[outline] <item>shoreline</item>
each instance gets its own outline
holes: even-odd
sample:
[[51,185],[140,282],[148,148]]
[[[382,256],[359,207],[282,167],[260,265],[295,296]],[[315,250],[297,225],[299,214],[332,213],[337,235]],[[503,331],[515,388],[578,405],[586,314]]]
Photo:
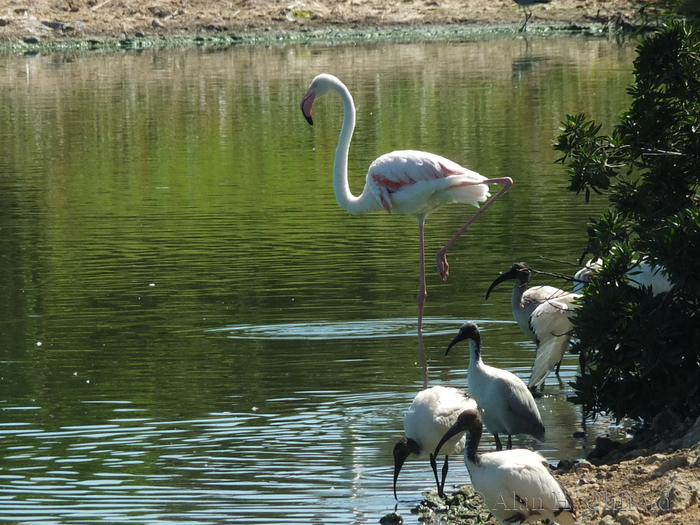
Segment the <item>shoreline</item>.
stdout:
[[244,0],[229,3],[227,9],[209,5],[203,0],[161,0],[153,5],[133,6],[126,0],[36,0],[35,6],[0,8],[0,53],[23,53],[77,50],[152,49],[209,46],[251,45],[281,43],[346,42],[375,40],[392,41],[448,41],[453,39],[500,37],[511,35],[542,37],[577,34],[603,37],[648,29],[655,24],[648,10],[646,14],[631,0],[552,0],[547,4],[533,6],[531,18],[525,31],[521,32],[524,11],[511,0],[409,0],[393,4],[375,0],[358,0],[296,1],[291,4],[270,0],[251,6]]
[[[399,43],[463,41],[476,38],[481,39],[512,37],[550,38],[578,36],[604,38],[616,37],[620,35],[633,35],[633,31],[611,28],[608,23],[593,22],[589,23],[564,22],[555,24],[542,24],[531,28],[526,35],[513,29],[511,24],[429,25],[419,26],[381,26],[352,29],[329,28],[310,31],[282,31],[234,33],[223,35],[216,34],[163,37],[136,37],[68,39],[40,39],[16,42],[0,42],[0,54],[30,54],[72,51],[101,51],[203,48],[257,45],[316,45],[380,42]],[[635,26],[640,33],[653,30],[653,26]]]
[[[247,45],[274,45],[297,44],[303,45],[360,43],[377,41],[398,43],[407,42],[458,41],[477,38],[484,39],[508,36],[527,36],[535,38],[554,38],[564,36],[576,36],[605,38],[622,34],[620,30],[611,29],[607,24],[597,22],[585,24],[574,22],[568,23],[549,24],[533,28],[525,35],[505,24],[441,25],[429,25],[418,27],[388,26],[368,27],[354,30],[333,28],[311,31],[256,32],[239,34],[160,37],[155,38],[143,37],[64,39],[57,40],[53,39],[42,40],[29,38],[27,42],[0,42],[0,54],[19,53],[58,52],[70,50],[94,51],[109,50],[133,50],[208,47],[223,47]],[[647,26],[638,26],[642,29]]]

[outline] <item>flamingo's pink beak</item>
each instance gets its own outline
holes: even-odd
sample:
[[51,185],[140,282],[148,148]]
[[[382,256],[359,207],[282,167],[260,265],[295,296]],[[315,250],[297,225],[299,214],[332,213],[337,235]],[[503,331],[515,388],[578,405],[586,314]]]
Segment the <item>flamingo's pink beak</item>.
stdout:
[[312,114],[312,107],[314,102],[315,96],[314,92],[308,91],[304,97],[301,102],[301,109],[304,116],[307,121],[310,125],[313,125]]

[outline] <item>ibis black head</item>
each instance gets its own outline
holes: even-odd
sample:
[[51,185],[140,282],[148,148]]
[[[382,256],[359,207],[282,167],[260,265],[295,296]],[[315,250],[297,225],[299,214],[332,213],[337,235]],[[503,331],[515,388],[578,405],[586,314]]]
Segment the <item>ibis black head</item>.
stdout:
[[405,461],[412,453],[416,454],[420,454],[420,447],[416,441],[410,438],[403,437],[397,441],[393,450],[394,460],[394,470],[393,487],[395,499],[397,499],[396,487],[399,474],[402,467]]
[[483,422],[481,417],[479,408],[476,407],[465,410],[458,416],[457,420],[449,430],[445,434],[435,449],[434,456],[437,457],[442,446],[453,437],[463,432],[469,432],[474,438],[478,438],[480,439],[483,427]]
[[475,323],[467,322],[461,327],[459,332],[448,346],[445,355],[447,355],[453,346],[459,342],[465,340],[474,340],[479,346],[481,341],[480,334],[478,327]]
[[532,270],[526,263],[519,262],[513,264],[509,270],[501,275],[496,279],[493,282],[490,286],[486,294],[486,298],[487,300],[492,290],[499,284],[508,280],[516,280],[522,284],[526,284],[531,280]]

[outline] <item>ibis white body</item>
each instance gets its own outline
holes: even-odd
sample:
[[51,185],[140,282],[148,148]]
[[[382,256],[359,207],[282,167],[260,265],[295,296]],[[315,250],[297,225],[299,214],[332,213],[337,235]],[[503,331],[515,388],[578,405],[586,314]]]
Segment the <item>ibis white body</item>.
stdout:
[[450,344],[447,351],[459,341],[468,339],[470,347],[470,361],[468,369],[468,391],[476,400],[482,410],[483,421],[490,433],[494,435],[497,448],[502,449],[499,434],[508,435],[508,448],[512,447],[511,436],[522,433],[529,434],[539,440],[544,440],[545,436],[544,424],[532,394],[523,381],[511,372],[487,365],[481,360],[481,338],[477,325],[467,322]]
[[537,349],[528,385],[531,390],[535,390],[543,385],[549,373],[561,362],[564,355],[569,348],[573,325],[571,318],[578,307],[578,300],[582,295],[572,293],[568,293],[542,303],[534,310],[530,318],[530,326],[536,337]]
[[[413,439],[421,445],[421,456],[432,453],[446,432],[456,421],[460,413],[467,409],[477,407],[477,401],[463,390],[439,385],[421,391],[417,394],[405,415],[404,422],[405,435]],[[464,446],[464,435],[462,438],[452,440],[445,445],[444,454],[449,455],[462,453]]]
[[514,319],[523,333],[533,342],[538,341],[530,325],[530,317],[537,307],[547,301],[554,300],[566,294],[563,290],[550,286],[537,286],[526,288],[532,277],[532,270],[524,263],[520,262],[513,264],[509,270],[494,280],[486,294],[487,299],[494,288],[499,284],[508,280],[514,280],[513,290],[511,297],[511,307]]
[[[415,397],[404,417],[404,425],[405,437],[398,441],[394,449],[395,470],[394,475],[394,492],[396,496],[396,484],[401,467],[410,454],[414,454],[420,457],[430,457],[444,435],[454,424],[461,413],[466,410],[477,408],[477,401],[464,390],[437,385],[421,391]],[[443,468],[442,482],[438,479],[436,463],[436,458],[430,458],[439,493],[441,494],[448,468],[448,455],[462,453],[466,437],[462,435],[450,440],[444,446],[445,461]]]
[[[483,424],[478,410],[467,410],[461,414],[456,423],[443,437],[442,443],[463,432],[467,433],[464,456],[464,460],[470,475],[473,488],[482,495],[485,504],[494,516],[503,524],[530,522],[548,519],[550,523],[570,525],[575,523],[575,512],[573,502],[563,488],[552,475],[545,459],[538,453],[524,449],[517,449],[478,454],[478,445],[482,434]],[[441,447],[440,443],[434,453],[439,454]]]
[[[665,267],[652,264],[642,257],[626,272],[626,276],[632,286],[639,288],[645,287],[650,289],[652,295],[656,295],[670,291],[673,285],[669,278],[665,275]],[[601,269],[602,261],[599,259],[592,259],[587,262],[585,266],[575,274],[574,292],[581,293],[586,284],[592,281],[596,274]]]

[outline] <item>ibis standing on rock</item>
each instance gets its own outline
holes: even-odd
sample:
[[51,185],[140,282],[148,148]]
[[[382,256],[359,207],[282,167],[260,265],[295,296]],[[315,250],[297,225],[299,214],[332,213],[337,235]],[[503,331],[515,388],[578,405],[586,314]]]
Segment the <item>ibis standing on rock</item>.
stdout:
[[444,435],[454,424],[459,416],[464,410],[477,409],[477,401],[463,390],[449,387],[434,386],[420,392],[416,395],[405,416],[404,421],[405,437],[401,438],[396,444],[393,451],[394,459],[394,478],[393,483],[394,495],[397,500],[396,486],[399,474],[406,459],[412,454],[423,456],[428,455],[437,485],[438,494],[442,497],[446,477],[448,470],[448,455],[461,453],[464,447],[465,440],[464,436],[446,440],[444,450],[445,458],[442,470],[442,476],[439,480],[437,469],[437,456],[432,455],[434,450]]
[[446,351],[446,355],[454,345],[463,340],[468,340],[470,345],[470,361],[468,369],[468,391],[476,400],[483,411],[483,419],[488,431],[494,435],[497,450],[502,450],[499,434],[508,435],[507,449],[512,448],[511,435],[523,433],[531,435],[539,440],[544,440],[545,436],[544,424],[532,394],[521,379],[510,372],[484,364],[481,358],[481,337],[477,325],[468,321],[461,328],[458,334],[449,345]]
[[[351,193],[348,180],[348,152],[355,125],[356,112],[351,94],[346,86],[336,77],[328,74],[321,74],[313,79],[301,103],[301,110],[308,123],[313,125],[312,108],[317,99],[332,90],[339,94],[344,106],[344,114],[338,146],[336,150],[333,173],[333,185],[338,204],[351,213],[357,214],[381,211],[413,215],[418,220],[420,261],[420,284],[417,298],[418,306],[418,331],[422,329],[423,310],[426,295],[424,245],[424,224],[426,217],[444,205],[455,203],[469,204],[478,207],[480,203],[485,203],[457,232],[439,251],[436,258],[439,274],[444,282],[450,273],[446,253],[459,236],[492,204],[511,188],[513,180],[507,177],[489,179],[446,158],[430,153],[410,150],[398,151],[382,155],[371,164],[366,175],[365,187],[360,195],[356,196]],[[503,184],[500,191],[490,199],[488,184]]]
[[461,413],[455,424],[444,436],[434,452],[438,455],[444,443],[448,443],[463,431],[467,433],[464,455],[464,460],[468,470],[474,490],[481,494],[488,509],[503,524],[521,523],[541,520],[562,525],[571,525],[575,523],[575,510],[572,500],[566,491],[551,474],[546,460],[538,453],[524,449],[517,449],[479,454],[478,447],[482,434],[483,422],[478,410],[470,409]]

